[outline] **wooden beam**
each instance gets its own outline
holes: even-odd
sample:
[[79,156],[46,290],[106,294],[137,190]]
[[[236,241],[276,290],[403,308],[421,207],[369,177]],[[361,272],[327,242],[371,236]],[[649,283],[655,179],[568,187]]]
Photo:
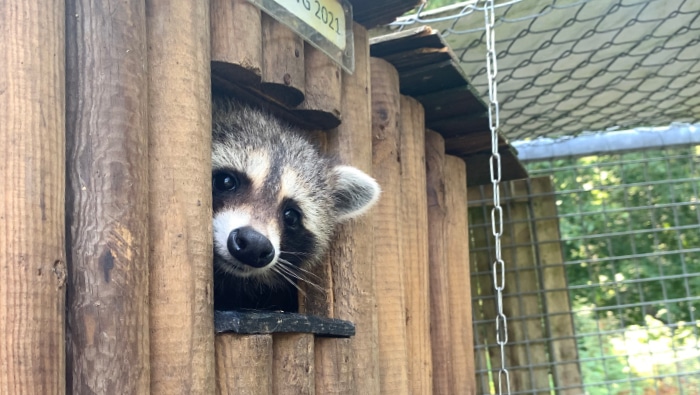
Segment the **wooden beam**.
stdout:
[[376,298],[379,336],[380,393],[389,394],[408,394],[407,360],[403,268],[402,258],[403,254],[399,227],[400,203],[400,192],[399,129],[400,100],[398,74],[388,62],[372,57],[371,62],[372,119],[373,153],[373,174],[383,190],[382,196],[374,210],[374,248],[375,262],[382,262],[375,265]]
[[429,250],[431,339],[433,366],[433,393],[438,394],[450,394],[449,379],[449,371],[451,342],[449,336],[450,315],[448,293],[448,278],[445,246],[445,227],[446,215],[444,165],[445,161],[444,142],[443,138],[435,131],[427,130],[425,143],[427,190]]
[[216,352],[216,394],[221,395],[237,394],[256,395],[269,395],[273,393],[273,348],[272,335],[267,334],[255,335],[241,335],[229,333],[217,335],[215,344]]
[[400,228],[402,240],[406,310],[406,332],[409,367],[409,383],[412,394],[432,394],[432,364],[430,330],[430,305],[428,255],[428,225],[425,152],[425,126],[423,109],[420,103],[411,97],[401,96],[400,139],[401,177]]
[[469,258],[469,248],[467,202],[467,170],[463,160],[455,156],[445,155],[445,186],[446,220],[445,236],[446,240],[446,253],[448,280],[448,292],[450,316],[449,330],[451,341],[449,380],[451,391],[456,394],[468,394],[475,395],[477,391],[474,352],[474,342],[471,297],[471,288]]
[[149,237],[148,226],[148,64],[145,2],[133,0],[105,3],[86,0],[69,0],[66,7],[67,29],[67,194],[68,266],[70,270],[68,293],[68,337],[69,393],[148,393],[150,385],[149,356],[148,266]]
[[[332,242],[329,257],[331,262],[333,290],[333,313],[335,317],[353,322],[356,327],[356,335],[349,340],[316,339],[316,393],[335,393],[363,395],[379,393],[378,334],[374,276],[373,223],[374,209],[361,217],[340,225]],[[343,162],[354,166],[367,173],[372,174],[372,121],[370,95],[370,66],[368,32],[361,26],[354,23],[355,72],[351,74],[343,73],[341,80],[341,110],[344,121],[337,128],[327,132],[328,152]]]
[[0,113],[0,190],[0,235],[0,394],[65,394],[65,291],[66,287],[65,214],[65,11],[63,1],[22,1],[3,3],[0,7]]
[[175,2],[160,0],[147,0],[149,79],[149,212],[148,221],[150,228],[150,338],[151,392],[164,394],[185,393],[213,393],[215,385],[212,289],[211,188],[211,103],[209,36],[209,5],[207,1]]

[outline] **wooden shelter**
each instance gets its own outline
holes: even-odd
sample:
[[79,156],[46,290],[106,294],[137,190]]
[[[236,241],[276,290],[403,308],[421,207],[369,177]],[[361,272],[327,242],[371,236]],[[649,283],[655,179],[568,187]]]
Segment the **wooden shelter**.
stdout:
[[[488,167],[486,161],[470,164],[470,157],[485,150],[483,135],[469,135],[472,116],[456,115],[468,102],[482,112],[466,81],[445,80],[442,89],[454,89],[454,97],[423,91],[420,84],[427,77],[460,76],[444,46],[408,62],[397,52],[374,58],[366,28],[390,20],[414,6],[417,0],[353,1],[355,73],[347,72],[284,25],[245,0],[212,0],[208,2],[130,1],[109,4],[72,0],[65,3],[28,1],[1,7],[0,149],[3,154],[0,259],[0,393],[267,394],[441,394],[474,392],[467,235],[467,182]],[[300,299],[301,313],[354,324],[354,336],[341,338],[306,332],[278,332],[262,324],[252,333],[235,333],[230,320],[215,319],[212,300],[211,186],[211,89],[267,107],[280,117],[304,127],[320,149],[375,176],[383,188],[382,198],[371,214],[339,228],[326,263],[316,270],[323,293],[310,288]],[[411,39],[434,40],[436,35],[424,32]],[[408,43],[407,52],[421,48]],[[454,130],[442,125],[463,125]]]

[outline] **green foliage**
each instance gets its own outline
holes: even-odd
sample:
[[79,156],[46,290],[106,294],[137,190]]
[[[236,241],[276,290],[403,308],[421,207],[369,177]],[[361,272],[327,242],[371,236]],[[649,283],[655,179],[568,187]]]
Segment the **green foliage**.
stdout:
[[668,323],[692,321],[700,316],[700,303],[696,297],[700,284],[700,217],[698,210],[700,175],[699,146],[672,150],[635,152],[619,155],[594,156],[532,163],[528,166],[532,174],[552,174],[558,193],[558,206],[565,261],[574,263],[567,265],[567,274],[573,302],[580,305],[592,304],[598,307],[596,313],[600,319],[612,314],[620,318],[622,326],[644,325],[646,314]]
[[696,373],[700,368],[700,360],[698,356],[699,342],[693,333],[699,329],[688,326],[681,327],[673,330],[657,319],[647,316],[644,326],[631,325],[620,332],[613,331],[620,328],[620,321],[614,315],[601,318],[583,308],[574,318],[578,340],[578,347],[582,374],[588,395],[665,394],[679,394],[696,395],[700,394],[700,378]]

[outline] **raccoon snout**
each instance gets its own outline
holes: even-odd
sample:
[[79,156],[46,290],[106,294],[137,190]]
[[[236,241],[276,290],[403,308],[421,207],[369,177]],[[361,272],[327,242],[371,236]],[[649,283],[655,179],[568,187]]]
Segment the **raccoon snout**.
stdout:
[[227,242],[227,247],[232,256],[242,263],[257,268],[264,267],[272,261],[275,255],[275,251],[273,246],[269,239],[251,227],[243,227],[234,230],[230,233]]

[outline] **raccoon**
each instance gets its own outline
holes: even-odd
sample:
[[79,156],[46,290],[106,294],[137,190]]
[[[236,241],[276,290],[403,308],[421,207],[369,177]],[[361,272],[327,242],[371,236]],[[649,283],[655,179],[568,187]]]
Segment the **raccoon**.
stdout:
[[377,200],[381,190],[375,180],[357,168],[337,164],[329,158],[320,155],[299,129],[294,128],[267,112],[228,98],[215,97],[213,109],[212,164],[214,272],[214,301],[216,310],[259,309],[297,311],[296,279],[310,280],[308,268],[319,262],[326,252],[336,224],[364,214]]

